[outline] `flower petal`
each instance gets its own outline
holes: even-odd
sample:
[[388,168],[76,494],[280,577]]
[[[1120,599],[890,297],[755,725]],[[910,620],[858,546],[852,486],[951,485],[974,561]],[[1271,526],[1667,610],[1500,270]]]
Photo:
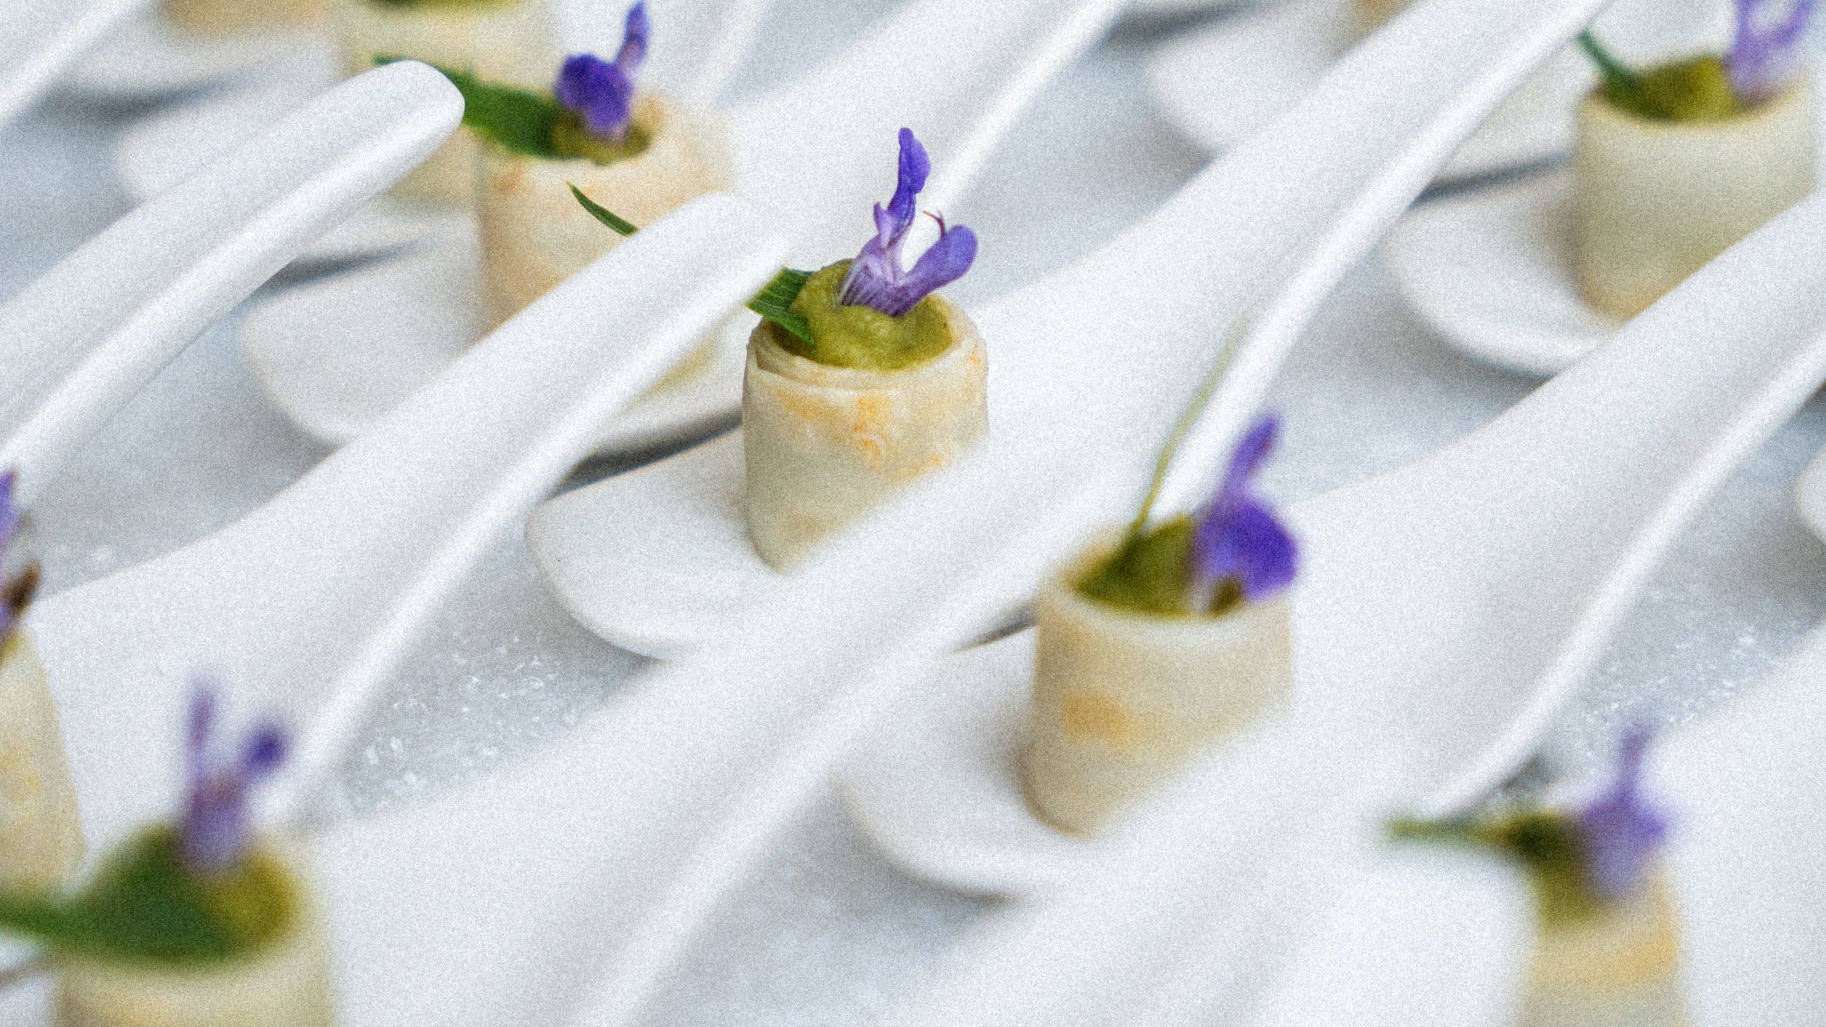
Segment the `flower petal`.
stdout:
[[[895,227],[893,234],[895,242],[910,227],[917,215],[917,196],[924,189],[930,173],[929,154],[910,129],[903,127],[899,133],[899,163],[897,188],[885,212]],[[878,229],[882,222],[879,214],[877,219]]]
[[618,139],[625,135],[633,110],[634,86],[630,77],[617,65],[588,54],[580,54],[566,58],[553,92],[561,105],[581,115],[591,134],[606,138]]
[[283,763],[289,747],[285,732],[276,725],[269,724],[263,726],[250,736],[246,745],[242,763],[244,773],[250,781],[266,777],[276,770]]
[[224,766],[214,758],[210,743],[216,724],[220,686],[211,676],[193,675],[193,693],[187,725],[187,786],[179,833],[180,851],[187,867],[204,874],[229,870],[241,860],[249,838],[248,794],[255,783],[272,775],[282,763],[289,747],[284,732],[275,725],[262,726],[247,737],[238,761]]
[[1270,508],[1253,499],[1242,498],[1219,516],[1207,517],[1200,523],[1194,542],[1195,578],[1206,585],[1232,580],[1238,584],[1248,601],[1262,599],[1288,587],[1297,575],[1298,545]]
[[17,470],[8,470],[0,475],[0,556],[3,556],[13,534],[22,518],[22,513],[14,502],[17,478]]
[[978,241],[973,231],[966,227],[947,229],[941,227],[941,236],[919,259],[905,277],[908,285],[921,298],[962,278],[971,268],[977,255]]
[[1638,728],[1626,734],[1620,751],[1617,776],[1613,786],[1577,815],[1576,821],[1584,844],[1587,874],[1598,893],[1609,900],[1627,896],[1635,889],[1666,836],[1669,825],[1661,812],[1644,802],[1639,792],[1641,768],[1651,734]]
[[638,71],[646,57],[651,31],[645,0],[640,0],[629,9],[626,17],[623,42],[614,62],[630,80]]
[[1278,442],[1279,418],[1270,413],[1260,418],[1237,445],[1220,489],[1220,495],[1245,494],[1250,483]]
[[1779,24],[1766,28],[1759,26],[1759,10],[1764,0],[1736,0],[1736,36],[1724,60],[1734,89],[1741,98],[1754,101],[1766,99],[1778,88],[1780,77],[1795,54],[1796,47],[1807,28],[1814,12],[1815,0],[1798,0]]

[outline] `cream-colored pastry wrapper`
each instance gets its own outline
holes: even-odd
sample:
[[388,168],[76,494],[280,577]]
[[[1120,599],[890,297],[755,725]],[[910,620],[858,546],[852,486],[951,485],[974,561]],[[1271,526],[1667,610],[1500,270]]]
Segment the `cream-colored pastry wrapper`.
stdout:
[[56,1027],[333,1027],[334,1005],[329,947],[318,915],[295,874],[300,903],[285,934],[246,956],[184,968],[84,958],[60,958],[56,964]]
[[[548,90],[558,74],[559,62],[542,0],[510,0],[474,5],[387,6],[368,0],[333,0],[346,69],[353,75],[372,69],[375,56],[407,57],[476,74],[484,79],[539,90]],[[461,128],[439,150],[392,188],[395,195],[440,205],[466,205],[474,199],[479,145],[473,132]]]
[[1723,122],[1681,123],[1644,119],[1622,110],[1594,92],[1579,107],[1574,153],[1577,275],[1582,296],[1595,308],[1622,319],[1635,316],[1723,251],[1811,192],[1816,180],[1815,101],[1809,77],[1803,76],[1788,90],[1757,109]]
[[225,36],[280,29],[312,23],[328,14],[328,0],[164,0],[163,13],[174,24],[184,31],[199,36]]
[[788,352],[777,343],[773,324],[763,321],[751,334],[743,393],[743,434],[747,477],[744,506],[749,535],[761,557],[776,570],[792,567],[825,539],[860,518],[913,479],[951,464],[987,433],[987,357],[982,336],[963,310],[934,294],[951,332],[953,344],[932,359],[911,368],[883,371],[833,367]]
[[1411,0],[1355,0],[1352,5],[1356,38],[1353,42],[1372,33],[1408,6]]
[[733,176],[727,125],[719,114],[644,93],[636,106],[635,122],[650,133],[650,144],[639,155],[605,165],[586,159],[554,160],[517,154],[490,143],[482,143],[482,167],[477,207],[482,250],[483,308],[490,327],[496,327],[617,246],[623,238],[584,211],[570,191],[573,183],[596,202],[637,225],[648,225],[704,193],[731,189]]
[[81,864],[84,848],[74,788],[66,757],[59,722],[43,668],[22,628],[0,647],[0,888],[49,891],[61,887]]
[[1034,604],[1036,650],[1029,739],[1023,755],[1025,784],[1031,803],[1045,819],[1071,832],[1092,833],[1182,767],[1191,756],[1285,696],[1292,687],[1291,614],[1285,597],[1249,603],[1216,617],[1171,616],[1136,612],[1085,597],[1075,587],[1115,546],[1109,539],[1090,548],[1043,584]]
[[1657,868],[1630,900],[1611,906],[1589,919],[1563,924],[1547,924],[1540,930],[1527,981],[1519,1027],[1682,1027],[1688,1022],[1679,975],[1680,934],[1677,915],[1664,874]]

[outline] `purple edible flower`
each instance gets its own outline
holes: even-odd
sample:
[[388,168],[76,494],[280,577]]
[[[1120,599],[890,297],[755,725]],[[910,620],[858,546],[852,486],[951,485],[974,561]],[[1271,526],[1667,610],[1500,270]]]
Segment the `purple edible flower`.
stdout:
[[878,203],[873,210],[878,234],[867,242],[851,266],[839,292],[839,302],[846,306],[867,306],[895,318],[910,311],[929,294],[961,278],[971,268],[977,252],[977,238],[968,227],[949,228],[941,217],[934,216],[940,228],[940,238],[921,256],[910,271],[902,268],[901,253],[907,233],[917,216],[916,200],[930,173],[929,156],[909,128],[900,129],[899,179],[896,191],[885,209]]
[[590,134],[619,143],[625,140],[632,117],[635,94],[634,78],[645,58],[650,34],[650,26],[644,0],[640,0],[627,13],[623,44],[613,63],[589,54],[574,55],[565,60],[553,90],[560,104],[581,116]]
[[191,871],[207,875],[231,870],[242,860],[248,841],[248,793],[253,785],[275,773],[285,757],[288,741],[277,725],[263,724],[250,733],[239,752],[223,763],[210,749],[217,716],[218,683],[204,675],[193,676],[193,696],[187,724],[187,790],[180,830],[180,856]]
[[1218,491],[1197,524],[1191,553],[1194,589],[1207,600],[1226,582],[1234,583],[1245,600],[1254,601],[1282,590],[1292,583],[1297,569],[1297,545],[1271,509],[1251,492],[1251,481],[1273,448],[1278,434],[1278,419],[1270,414],[1259,420],[1238,445]]
[[1761,10],[1766,0],[1736,0],[1736,36],[1724,60],[1734,90],[1741,99],[1752,102],[1766,101],[1777,92],[1800,38],[1805,32],[1814,10],[1815,0],[1797,0],[1786,17],[1771,25],[1761,25]]
[[1636,888],[1668,831],[1667,821],[1661,813],[1644,802],[1638,790],[1643,759],[1651,737],[1648,731],[1638,728],[1626,734],[1621,747],[1617,776],[1614,785],[1573,818],[1583,844],[1588,878],[1599,895],[1610,902],[1626,897]]
[[[9,577],[0,577],[0,646],[6,642],[35,591],[39,576],[36,564],[28,564],[18,573]],[[2,563],[24,515],[13,500],[17,476],[16,471],[9,470],[0,474],[0,561]]]

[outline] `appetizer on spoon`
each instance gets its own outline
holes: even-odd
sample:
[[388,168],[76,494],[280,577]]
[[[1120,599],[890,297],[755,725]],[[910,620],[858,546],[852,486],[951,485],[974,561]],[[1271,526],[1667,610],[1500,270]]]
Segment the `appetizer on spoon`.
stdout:
[[1091,833],[1181,767],[1190,756],[1284,696],[1293,683],[1291,615],[1282,593],[1294,580],[1297,546],[1269,509],[1250,492],[1250,482],[1274,444],[1277,422],[1271,418],[1258,422],[1233,454],[1219,491],[1200,514],[1150,522],[1159,477],[1138,514],[1113,547],[1105,540],[1078,555],[1042,587],[1034,605],[1036,649],[1030,736],[1024,761],[1027,794],[1043,817],[1070,832]]
[[307,886],[277,842],[254,835],[249,808],[252,789],[277,771],[287,752],[286,734],[273,724],[258,726],[229,753],[219,742],[219,689],[206,678],[195,679],[185,735],[185,791],[181,815],[125,840],[105,857],[93,876],[72,892],[10,884],[0,890],[0,932],[27,937],[43,946],[56,982],[54,1023],[68,1027],[189,1027],[259,1024],[274,1027],[330,1027],[333,1021],[329,947]]
[[1251,484],[1277,439],[1277,419],[1258,420],[1233,454],[1217,492],[1196,514],[1154,520],[1153,506],[1184,425],[1163,450],[1140,510],[1126,527],[1107,531],[1047,578],[1032,605],[1036,628],[946,659],[919,703],[909,703],[842,773],[848,806],[877,844],[902,866],[932,881],[980,893],[1038,892],[1063,883],[1083,863],[1094,835],[1207,748],[1285,702],[1294,684],[1291,607],[1284,594],[1295,578],[1298,546]]
[[1614,783],[1579,807],[1510,809],[1441,821],[1398,819],[1391,828],[1397,838],[1487,847],[1517,860],[1530,875],[1536,900],[1538,939],[1523,995],[1519,1021],[1532,1027],[1583,1027],[1594,1024],[1679,1025],[1687,1020],[1679,976],[1680,925],[1659,851],[1670,829],[1666,815],[1641,794],[1640,780],[1649,734],[1638,730],[1624,740]]
[[[875,201],[884,144],[903,123],[915,126],[945,174],[931,186],[934,206],[954,200],[1023,105],[1050,75],[1098,37],[1119,6],[1116,0],[1027,0],[998,6],[955,0],[915,0],[869,36],[820,70],[732,112],[727,122],[734,177],[742,192],[779,208],[801,230],[797,259],[821,262],[853,245],[854,212]],[[336,444],[350,439],[480,335],[490,315],[475,294],[482,257],[456,234],[399,259],[280,294],[252,310],[240,329],[244,353],[279,407],[312,434]],[[499,255],[495,307],[521,302],[585,255],[615,242],[571,202],[568,181],[636,220],[651,205],[668,204],[719,175],[714,119],[681,117],[681,151],[649,152],[652,170],[677,176],[662,188],[644,180],[639,159],[595,168],[575,160],[516,153],[486,188],[497,191],[487,245]],[[646,401],[604,438],[604,450],[640,448],[691,436],[736,416],[750,322],[740,319],[723,330],[700,375]],[[370,312],[375,300],[388,297],[394,322],[379,336]],[[641,193],[621,202],[615,197],[637,185]],[[372,338],[370,346],[350,347],[351,337]],[[636,99],[632,122],[639,128],[642,104]],[[1016,67],[1004,60],[1010,52],[1023,55]]]
[[0,835],[0,887],[12,889],[55,889],[79,867],[84,849],[75,796],[52,697],[40,662],[24,632],[17,629],[38,585],[37,564],[23,561],[14,550],[23,512],[13,503],[15,472],[0,473],[0,712]]
[[798,563],[825,538],[844,529],[912,480],[950,464],[987,432],[987,357],[984,340],[967,315],[936,292],[967,274],[977,254],[977,240],[970,228],[950,228],[935,214],[941,237],[907,270],[900,254],[917,216],[916,202],[930,172],[929,156],[909,128],[900,133],[899,182],[888,207],[874,207],[877,231],[856,257],[795,278],[797,289],[781,318],[764,318],[751,332],[742,396],[747,491],[744,507],[749,534],[762,558],[778,569]]
[[1579,105],[1573,169],[1578,224],[1576,250],[1582,295],[1597,309],[1617,317],[1633,317],[1718,254],[1814,190],[1817,118],[1811,76],[1794,73],[1795,50],[1813,10],[1813,0],[1798,0],[1777,27],[1758,24],[1768,0],[1735,0],[1737,35],[1723,57],[1708,55],[1637,71],[1622,64],[1588,32],[1580,38],[1603,74],[1603,84]]
[[1813,10],[1811,0],[1784,7],[1769,0],[1735,0],[1733,41],[1721,52],[1636,68],[1613,55],[1591,32],[1581,39],[1602,81],[1576,105],[1572,168],[1535,181],[1445,201],[1416,212],[1390,239],[1388,264],[1415,311],[1449,341],[1480,358],[1532,373],[1554,373],[1584,353],[1714,256],[1813,190],[1821,146],[1825,141],[1812,73],[1796,50]]

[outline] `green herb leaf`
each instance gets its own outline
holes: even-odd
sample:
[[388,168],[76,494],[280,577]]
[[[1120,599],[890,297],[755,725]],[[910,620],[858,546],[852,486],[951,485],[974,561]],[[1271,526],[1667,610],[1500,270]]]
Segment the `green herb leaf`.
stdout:
[[1087,598],[1135,612],[1162,615],[1183,615],[1191,612],[1187,601],[1190,555],[1195,533],[1191,518],[1183,516],[1168,520],[1151,530],[1125,538],[1122,544],[1078,585],[1078,591]]
[[34,939],[60,954],[164,963],[190,963],[230,958],[256,947],[284,928],[294,914],[294,898],[284,870],[269,857],[251,856],[243,866],[220,876],[200,879],[181,864],[175,830],[163,828],[146,832],[123,847],[84,891],[73,896],[21,896],[0,894],[0,929]]
[[1611,96],[1614,102],[1624,102],[1619,98],[1638,96],[1641,90],[1641,83],[1637,75],[1632,70],[1600,43],[1592,32],[1588,30],[1579,34],[1576,41],[1597,67],[1602,77],[1607,95]]
[[[809,344],[813,341],[810,327],[805,318],[791,311],[791,307],[813,272],[790,269],[783,269],[765,288],[747,303],[747,308]],[[574,184],[567,183],[579,204],[598,221],[625,238],[638,232],[638,227],[593,201]]]
[[567,183],[574,197],[583,208],[601,223],[624,237],[633,236],[638,230],[637,226],[593,201],[573,183]]
[[807,343],[814,342],[810,327],[805,318],[791,311],[791,307],[813,272],[785,269],[746,305],[749,309]]
[[[456,86],[466,102],[462,123],[485,138],[510,151],[529,156],[552,159],[563,158],[553,144],[554,131],[567,112],[553,97],[518,88],[487,83],[467,72],[432,65]],[[378,56],[373,59],[378,66],[410,58],[392,56]]]

